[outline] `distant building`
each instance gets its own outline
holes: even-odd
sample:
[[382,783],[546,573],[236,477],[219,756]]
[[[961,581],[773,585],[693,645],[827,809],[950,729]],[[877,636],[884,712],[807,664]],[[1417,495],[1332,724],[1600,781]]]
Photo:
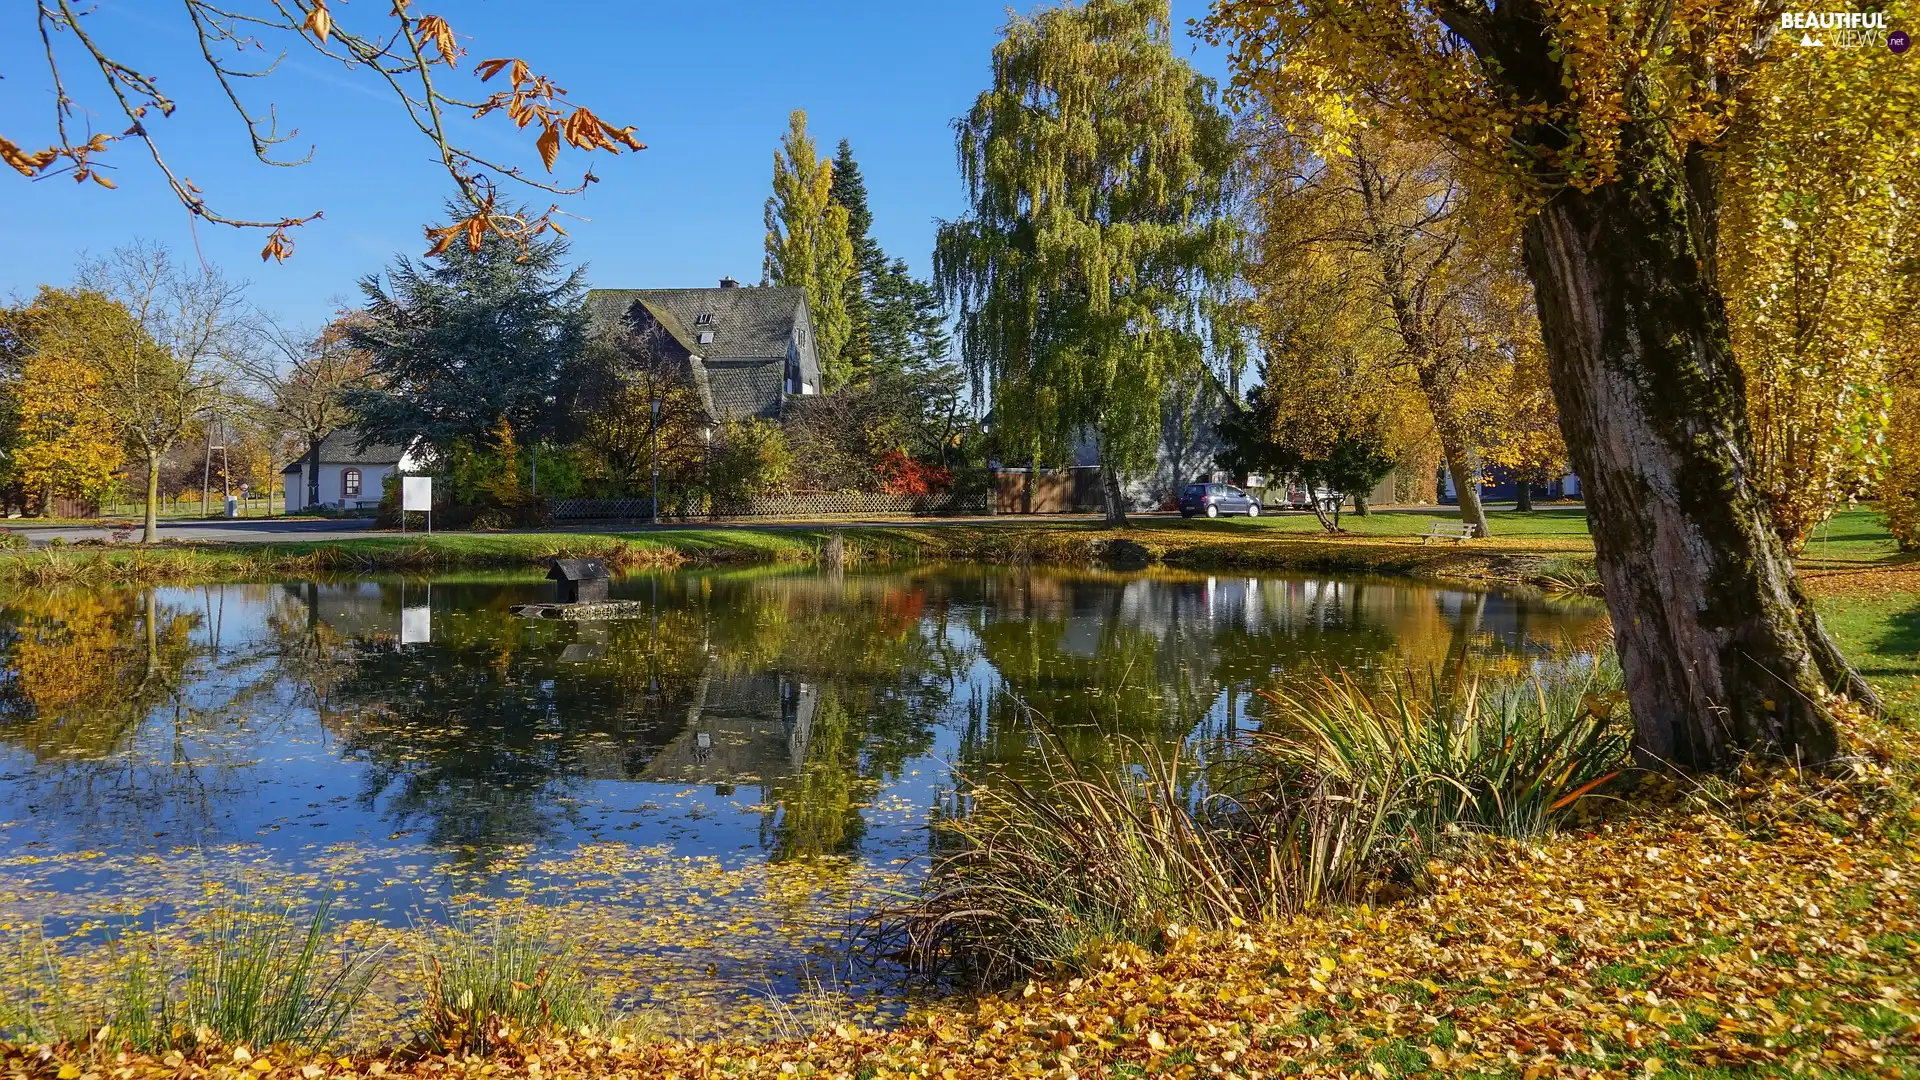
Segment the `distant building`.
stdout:
[[822,382],[805,289],[796,287],[742,287],[730,278],[713,288],[644,289],[640,290],[600,289],[589,291],[586,302],[596,333],[613,334],[626,329],[660,328],[687,365],[708,414],[716,422],[747,418],[780,419],[789,398],[822,393]]
[[407,452],[396,446],[373,444],[362,450],[355,449],[361,433],[352,429],[339,429],[324,438],[319,447],[319,489],[317,502],[309,503],[309,454],[303,453],[282,470],[286,512],[291,513],[313,508],[342,509],[375,508],[380,502],[386,477],[413,464]]
[[[1480,487],[1480,497],[1483,502],[1513,502],[1518,496],[1518,482],[1508,470],[1496,466],[1488,469]],[[1537,500],[1550,500],[1583,498],[1579,477],[1571,472],[1544,484],[1532,484],[1532,497]],[[1441,468],[1437,485],[1438,501],[1443,504],[1456,504],[1459,498],[1449,471]]]
[[[1202,369],[1195,378],[1175,382],[1167,388],[1162,401],[1160,438],[1156,441],[1154,462],[1147,468],[1126,473],[1122,489],[1129,511],[1149,511],[1173,508],[1181,487],[1194,482],[1231,482],[1236,478],[1216,465],[1215,459],[1227,446],[1218,429],[1222,420],[1243,410],[1233,391],[1209,369]],[[1097,440],[1088,432],[1075,442],[1073,463],[1076,468],[1095,468],[1101,463]],[[1097,502],[1101,497],[1096,486],[1092,497]]]

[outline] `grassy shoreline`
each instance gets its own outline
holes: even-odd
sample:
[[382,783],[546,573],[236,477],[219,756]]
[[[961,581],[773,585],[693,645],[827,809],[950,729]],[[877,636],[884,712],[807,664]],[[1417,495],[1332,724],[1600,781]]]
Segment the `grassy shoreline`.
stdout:
[[[645,530],[459,533],[428,536],[382,533],[342,540],[237,543],[173,542],[147,547],[125,544],[82,543],[0,551],[0,584],[147,584],[221,581],[292,575],[353,575],[481,569],[535,570],[554,557],[599,556],[621,571],[700,566],[814,563],[832,535],[844,537],[847,560],[855,565],[938,562],[1135,569],[1156,566],[1195,571],[1280,571],[1375,574],[1485,584],[1529,584],[1563,589],[1592,579],[1593,547],[1582,509],[1554,508],[1527,513],[1495,512],[1492,537],[1463,543],[1425,541],[1428,524],[1451,519],[1445,514],[1386,512],[1344,519],[1347,533],[1327,536],[1309,516],[1216,521],[1143,518],[1121,530],[1091,522],[1017,518],[1001,522],[865,524],[852,526],[753,524]],[[1903,566],[1881,524],[1868,510],[1841,512],[1811,543],[1800,564],[1811,576],[1855,574]]]
[[1546,511],[1531,515],[1500,515],[1494,538],[1464,544],[1424,543],[1420,535],[1434,515],[1389,514],[1347,520],[1355,528],[1338,537],[1306,529],[1312,519],[1263,519],[1256,522],[1147,519],[1125,529],[1109,529],[1096,523],[1017,519],[1002,523],[909,522],[841,527],[766,525],[723,526],[637,531],[462,533],[426,537],[384,533],[341,540],[265,543],[174,542],[151,546],[85,543],[0,551],[0,583],[39,585],[67,583],[150,583],[227,580],[287,574],[360,574],[478,569],[538,569],[552,557],[600,556],[621,570],[816,562],[831,535],[844,537],[849,563],[871,565],[924,562],[1135,568],[1158,566],[1199,571],[1281,570],[1362,573],[1512,583],[1536,580],[1569,563],[1591,562],[1592,546],[1578,512]]

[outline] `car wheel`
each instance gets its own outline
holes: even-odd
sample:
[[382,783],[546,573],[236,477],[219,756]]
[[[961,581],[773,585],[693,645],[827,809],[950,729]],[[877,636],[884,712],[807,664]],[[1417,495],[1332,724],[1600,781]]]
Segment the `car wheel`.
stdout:
[[1205,513],[1208,518],[1217,518],[1219,514],[1218,506],[1210,505],[1205,508]]
[[1189,519],[1193,516],[1192,512],[1182,510],[1180,513],[1183,519]]
[[1246,515],[1250,518],[1257,518],[1261,512],[1261,508],[1257,501],[1249,504]]

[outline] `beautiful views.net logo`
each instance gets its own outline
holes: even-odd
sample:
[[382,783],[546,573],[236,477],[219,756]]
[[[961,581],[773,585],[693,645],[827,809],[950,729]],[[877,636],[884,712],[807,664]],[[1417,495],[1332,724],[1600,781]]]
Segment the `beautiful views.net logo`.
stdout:
[[1886,12],[1792,12],[1781,13],[1781,29],[1798,34],[1798,42],[1802,47],[1887,48],[1894,53],[1904,53],[1910,45],[1910,38],[1905,31],[1889,31]]

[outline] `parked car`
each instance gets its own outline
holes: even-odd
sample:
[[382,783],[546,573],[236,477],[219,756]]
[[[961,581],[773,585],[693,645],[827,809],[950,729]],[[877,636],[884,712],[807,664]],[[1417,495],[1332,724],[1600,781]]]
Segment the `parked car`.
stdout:
[[1182,490],[1179,501],[1179,509],[1183,517],[1202,515],[1212,518],[1227,514],[1243,514],[1256,518],[1261,512],[1261,501],[1236,486],[1220,483],[1198,483],[1189,485]]
[[1281,497],[1278,501],[1285,505],[1288,509],[1302,511],[1313,509],[1316,501],[1325,509],[1341,501],[1341,495],[1324,487],[1309,488],[1297,483],[1288,483],[1282,491]]

